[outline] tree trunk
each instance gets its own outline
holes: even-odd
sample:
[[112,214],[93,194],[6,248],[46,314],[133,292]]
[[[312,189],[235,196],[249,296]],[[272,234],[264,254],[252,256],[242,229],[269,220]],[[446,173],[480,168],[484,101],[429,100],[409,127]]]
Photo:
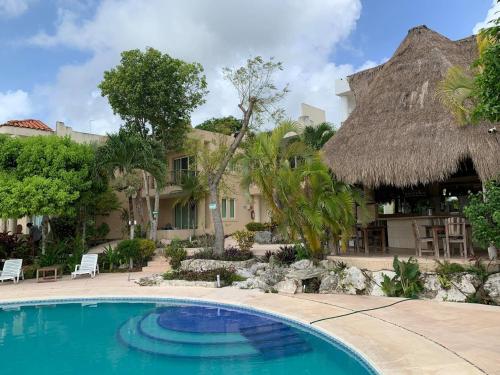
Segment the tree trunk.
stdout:
[[42,224],[41,222],[42,229],[41,227],[42,233],[42,237],[41,242],[42,242],[41,246],[42,250],[42,255],[45,255],[46,251],[47,240],[48,234],[48,224],[49,220],[48,216],[44,215],[42,219]]
[[159,215],[160,193],[156,179],[154,179],[155,194],[154,203],[154,210],[155,214],[153,214],[153,219],[151,227],[151,240],[155,241],[156,243],[157,239],[157,232],[159,216]]
[[212,209],[212,217],[214,226],[215,238],[215,252],[222,253],[224,249],[224,231],[221,214],[219,207],[218,194],[218,190],[219,184],[230,161],[235,153],[245,134],[246,134],[253,111],[254,106],[256,102],[256,98],[250,98],[248,110],[247,108],[246,110],[240,102],[239,107],[242,111],[244,115],[241,128],[238,134],[234,139],[229,148],[227,153],[224,156],[219,167],[211,178],[209,183],[210,199],[210,204],[215,202],[216,206],[215,213]]
[[133,202],[133,197],[131,196],[128,197],[129,211],[129,223],[130,233],[129,237],[130,239],[134,239],[135,231],[135,220]]
[[224,247],[224,231],[219,203],[217,187],[216,185],[211,184],[209,188],[210,194],[210,203],[215,203],[216,205],[215,210],[211,210],[212,219],[213,219],[215,239],[214,247],[215,253],[222,254]]
[[153,236],[152,229],[154,217],[153,216],[153,211],[151,205],[150,193],[150,189],[148,177],[145,171],[143,171],[143,177],[144,185],[146,192],[146,203],[148,212],[149,226],[149,239],[153,240]]

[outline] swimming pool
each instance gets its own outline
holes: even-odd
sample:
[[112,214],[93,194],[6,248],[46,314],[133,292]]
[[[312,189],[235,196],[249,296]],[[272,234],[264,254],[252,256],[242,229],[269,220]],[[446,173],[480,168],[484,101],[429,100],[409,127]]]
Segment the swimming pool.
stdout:
[[251,309],[222,304],[215,304],[188,300],[166,299],[93,299],[89,300],[59,300],[50,302],[34,301],[20,305],[11,303],[0,305],[0,367],[5,374],[23,373],[56,374],[86,373],[93,374],[133,374],[144,373],[153,374],[167,371],[178,374],[270,374],[274,375],[309,374],[336,374],[363,375],[376,373],[366,361],[349,348],[318,331],[293,321]]

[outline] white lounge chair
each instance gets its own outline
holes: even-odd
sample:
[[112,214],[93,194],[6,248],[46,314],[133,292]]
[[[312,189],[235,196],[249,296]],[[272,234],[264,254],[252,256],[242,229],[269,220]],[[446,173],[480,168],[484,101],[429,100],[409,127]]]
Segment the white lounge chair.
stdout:
[[0,273],[0,282],[3,282],[11,279],[14,283],[18,283],[21,277],[24,281],[24,276],[22,268],[22,264],[23,260],[21,259],[10,259],[5,261],[3,269]]
[[76,278],[76,276],[88,274],[93,278],[99,273],[99,269],[97,261],[98,261],[98,254],[84,254],[82,257],[81,264],[75,266],[75,271],[71,275],[72,279]]

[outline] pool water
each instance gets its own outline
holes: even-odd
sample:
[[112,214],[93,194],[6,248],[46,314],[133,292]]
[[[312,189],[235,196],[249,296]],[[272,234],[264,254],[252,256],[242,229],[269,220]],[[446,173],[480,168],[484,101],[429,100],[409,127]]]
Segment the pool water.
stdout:
[[346,347],[312,330],[274,316],[232,306],[173,301],[158,303],[133,303],[119,302],[107,303],[102,301],[89,303],[67,303],[17,307],[5,305],[0,311],[0,366],[2,374],[28,373],[47,374],[72,374],[76,373],[111,374],[171,373],[182,374],[284,374],[339,374],[360,375],[376,373],[366,363]]

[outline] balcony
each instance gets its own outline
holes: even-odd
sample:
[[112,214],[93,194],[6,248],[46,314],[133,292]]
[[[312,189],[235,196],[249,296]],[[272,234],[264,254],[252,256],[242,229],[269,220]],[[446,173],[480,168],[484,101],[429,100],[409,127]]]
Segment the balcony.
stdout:
[[[197,174],[198,171],[181,169],[182,170],[173,170],[168,172],[166,182],[166,186],[160,190],[160,197],[166,197],[175,195],[179,195],[182,193],[183,189],[182,185],[186,183],[190,179],[194,178]],[[155,194],[154,182],[153,179],[149,179],[149,184],[150,194],[153,195]],[[147,196],[145,190],[143,190],[143,197]]]

